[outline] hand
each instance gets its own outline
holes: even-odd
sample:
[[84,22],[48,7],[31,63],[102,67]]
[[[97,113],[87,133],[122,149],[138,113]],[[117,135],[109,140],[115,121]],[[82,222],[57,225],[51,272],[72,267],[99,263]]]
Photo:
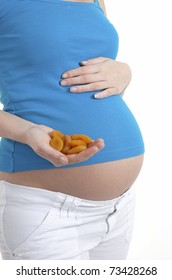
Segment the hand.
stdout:
[[94,141],[90,144],[88,149],[81,152],[77,154],[67,155],[65,155],[51,147],[49,144],[51,138],[50,136],[53,129],[49,127],[42,125],[34,125],[27,129],[27,130],[25,134],[25,143],[27,144],[40,156],[51,162],[54,166],[59,166],[78,163],[84,161],[88,159],[101,150],[104,146],[104,142],[102,139],[98,139]]
[[[79,93],[91,91],[102,90],[102,91],[94,95],[96,99],[97,98],[102,98],[117,94],[123,95],[126,88],[130,82],[131,78],[131,71],[129,66],[125,63],[116,61],[112,59],[103,57],[99,57],[90,59],[85,62],[81,62],[82,67],[76,68],[65,72],[62,76],[63,80],[59,83],[63,86],[68,86],[72,85],[79,84],[79,85],[70,88],[70,92]],[[66,84],[62,83],[66,82]],[[67,75],[67,77],[64,76]],[[72,90],[75,89],[75,91]]]

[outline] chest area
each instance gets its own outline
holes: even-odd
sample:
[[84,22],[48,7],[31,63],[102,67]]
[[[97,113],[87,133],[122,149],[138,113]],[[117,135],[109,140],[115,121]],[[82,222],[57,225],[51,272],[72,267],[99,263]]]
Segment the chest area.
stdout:
[[75,5],[60,5],[52,1],[29,0],[31,1],[19,1],[18,4],[10,9],[3,23],[6,34],[4,37],[4,43],[8,46],[16,52],[19,57],[24,57],[30,61],[33,61],[47,63],[54,60],[58,61],[63,60],[80,55],[88,54],[88,57],[93,57],[97,54],[115,58],[118,48],[118,35],[113,25],[109,21],[98,7],[90,5],[79,6],[76,2]]

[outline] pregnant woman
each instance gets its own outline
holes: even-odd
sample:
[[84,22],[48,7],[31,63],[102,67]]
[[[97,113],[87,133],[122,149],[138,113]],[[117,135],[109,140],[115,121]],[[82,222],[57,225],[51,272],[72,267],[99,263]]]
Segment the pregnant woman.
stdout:
[[[1,139],[0,152],[0,248],[3,259],[74,259],[126,259],[132,233],[134,213],[135,192],[132,186],[140,171],[143,160],[144,146],[141,132],[133,115],[123,100],[121,92],[128,86],[129,79],[125,81],[125,77],[129,77],[129,70],[125,64],[115,61],[118,49],[118,38],[117,31],[107,18],[105,14],[103,1],[27,0],[0,0],[0,83],[1,101],[4,110],[0,112],[0,135]],[[65,155],[55,150],[49,145],[51,133],[55,128],[68,135],[75,134],[85,134],[94,139],[89,148],[81,153],[70,155]],[[119,92],[115,88],[114,81],[118,86]],[[72,87],[78,90],[72,92]]]

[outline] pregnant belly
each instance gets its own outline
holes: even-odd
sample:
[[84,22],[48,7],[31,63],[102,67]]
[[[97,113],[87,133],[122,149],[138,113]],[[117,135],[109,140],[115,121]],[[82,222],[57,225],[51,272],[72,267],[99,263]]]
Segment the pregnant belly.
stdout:
[[[43,114],[39,113],[39,104],[37,107],[37,112],[31,112],[32,119],[28,119],[35,123],[40,123],[61,131],[67,135],[78,133],[89,135],[92,139],[103,138],[105,143],[105,148],[95,155],[86,161],[72,165],[76,167],[103,163],[134,157],[144,153],[144,147],[141,132],[136,120],[132,113],[119,94],[111,97],[98,100],[91,98],[92,93],[76,94],[62,94],[58,96],[58,102],[51,102],[51,106]],[[33,161],[33,167],[35,162],[38,162],[38,166],[32,169],[40,169],[41,166],[45,165],[44,169],[49,169],[48,163],[46,163],[32,151],[30,147],[16,142],[15,149],[15,161],[17,165],[18,155],[20,155],[19,161],[22,162],[28,161],[29,162]],[[62,168],[71,168],[71,166],[66,166]]]
[[129,158],[115,161],[98,164],[90,165],[79,167],[74,167],[66,169],[39,170],[11,173],[0,173],[0,179],[5,180],[11,183],[16,184],[33,187],[39,188],[46,189],[57,192],[61,192],[78,197],[86,199],[95,200],[105,200],[112,199],[119,196],[132,186],[136,179],[141,169],[143,161],[143,155],[138,156]]

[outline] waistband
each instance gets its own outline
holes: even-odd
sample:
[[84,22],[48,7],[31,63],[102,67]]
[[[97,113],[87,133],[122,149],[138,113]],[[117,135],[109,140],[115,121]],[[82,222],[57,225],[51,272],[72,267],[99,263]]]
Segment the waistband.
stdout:
[[16,196],[20,196],[24,195],[24,197],[28,197],[28,200],[31,196],[32,198],[32,203],[38,203],[38,198],[41,203],[49,204],[58,199],[58,202],[63,203],[67,201],[69,202],[70,201],[76,205],[89,206],[109,206],[113,205],[124,197],[129,196],[134,196],[135,192],[135,190],[133,186],[126,191],[126,192],[119,196],[113,199],[109,200],[90,200],[77,197],[67,194],[60,192],[56,192],[44,189],[37,188],[14,184],[3,180],[1,180],[0,183],[0,198],[4,188],[6,190],[4,191],[12,192],[14,191],[14,200]]

